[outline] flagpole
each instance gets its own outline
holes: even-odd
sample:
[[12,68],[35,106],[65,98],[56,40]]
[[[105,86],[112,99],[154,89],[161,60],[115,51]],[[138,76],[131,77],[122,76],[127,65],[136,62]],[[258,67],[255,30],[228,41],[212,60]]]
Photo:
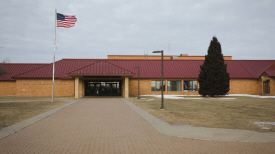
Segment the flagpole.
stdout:
[[53,60],[53,68],[52,83],[52,102],[54,102],[54,80],[55,66],[55,58],[56,44],[56,29],[57,15],[57,9],[55,9],[55,24],[54,28],[55,26],[54,31],[54,45]]

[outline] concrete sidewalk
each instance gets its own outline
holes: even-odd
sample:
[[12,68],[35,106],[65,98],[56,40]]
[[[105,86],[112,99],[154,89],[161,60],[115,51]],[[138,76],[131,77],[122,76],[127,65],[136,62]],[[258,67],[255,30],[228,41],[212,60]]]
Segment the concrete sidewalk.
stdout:
[[[273,153],[275,150],[275,143],[271,142],[267,143],[263,142],[246,142],[224,141],[200,140],[186,139],[169,135],[165,135],[165,130],[169,127],[159,125],[164,122],[157,119],[151,121],[151,124],[136,112],[132,108],[135,106],[123,98],[85,98],[64,108],[24,128],[19,131],[0,140],[0,153],[151,153],[238,153]],[[160,129],[155,126],[164,127]],[[159,129],[158,132],[155,128]]]
[[164,134],[169,135],[185,138],[194,139],[208,140],[223,141],[227,141],[248,142],[275,142],[275,132],[265,132],[261,133],[253,131],[245,130],[232,129],[210,128],[188,126],[174,126],[167,123],[157,118],[143,110],[138,107],[129,101],[125,99],[123,101],[146,120],[156,129],[160,132]]

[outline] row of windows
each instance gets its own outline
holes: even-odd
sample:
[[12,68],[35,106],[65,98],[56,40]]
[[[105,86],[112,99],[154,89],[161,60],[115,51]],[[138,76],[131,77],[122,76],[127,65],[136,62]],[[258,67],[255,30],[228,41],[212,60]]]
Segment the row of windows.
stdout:
[[[181,91],[181,82],[180,80],[178,81],[168,81],[167,87],[168,91]],[[184,81],[184,91],[197,91],[197,81]],[[151,91],[161,91],[161,81],[151,81]],[[165,91],[165,81],[163,81],[163,91]]]

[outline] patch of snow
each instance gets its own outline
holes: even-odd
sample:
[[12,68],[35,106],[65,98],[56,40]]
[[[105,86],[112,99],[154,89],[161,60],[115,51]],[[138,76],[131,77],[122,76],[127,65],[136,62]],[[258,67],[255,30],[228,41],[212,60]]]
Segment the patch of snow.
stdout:
[[216,98],[219,99],[224,100],[228,100],[237,99],[235,98]]
[[271,125],[275,126],[275,122],[256,122],[252,123],[259,126],[260,127],[262,128],[260,129],[270,129],[270,128],[265,126],[270,125]]
[[[164,98],[175,99],[183,99],[183,97],[180,97],[183,95],[164,95]],[[144,96],[149,96],[159,98],[161,98],[161,95],[141,95]]]
[[175,97],[169,96],[171,97],[165,97],[163,98],[172,99],[184,99],[184,97]]
[[203,98],[183,98],[186,99],[205,99]]
[[248,97],[261,98],[275,98],[275,96],[266,96],[256,95],[242,94],[229,94],[224,96],[243,96]]
[[[241,94],[227,94],[229,95],[225,95],[225,97],[233,97],[242,96],[247,97],[262,98],[275,98],[275,96],[263,96],[257,95]],[[189,98],[184,98],[184,96],[189,96],[187,97],[194,96],[202,96],[200,95],[164,95],[164,98],[177,99],[191,99]],[[161,98],[161,95],[143,95],[141,96],[145,96],[154,97]],[[194,99],[204,99],[202,98],[191,98]],[[235,99],[233,98],[226,98],[229,99]],[[222,99],[226,99],[224,98],[219,98]]]
[[274,125],[275,127],[275,122],[254,122],[254,124],[261,125],[266,125],[264,124],[270,125]]
[[[202,98],[185,98],[182,96],[200,96],[198,95],[164,95],[164,98],[171,99],[204,99]],[[143,96],[147,96],[152,97],[161,98],[161,95],[141,95]]]

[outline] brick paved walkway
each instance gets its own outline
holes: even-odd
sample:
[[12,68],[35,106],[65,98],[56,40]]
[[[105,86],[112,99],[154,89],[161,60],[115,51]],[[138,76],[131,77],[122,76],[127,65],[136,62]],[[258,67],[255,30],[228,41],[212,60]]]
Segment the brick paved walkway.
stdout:
[[121,98],[91,98],[84,99],[66,108],[61,110],[50,116],[12,135],[0,140],[0,153],[87,153],[93,153],[97,154],[106,153],[159,153],[246,153],[274,153],[275,149],[275,143],[257,143],[214,141],[207,141],[186,139],[164,135],[160,133],[145,120],[123,102]]

